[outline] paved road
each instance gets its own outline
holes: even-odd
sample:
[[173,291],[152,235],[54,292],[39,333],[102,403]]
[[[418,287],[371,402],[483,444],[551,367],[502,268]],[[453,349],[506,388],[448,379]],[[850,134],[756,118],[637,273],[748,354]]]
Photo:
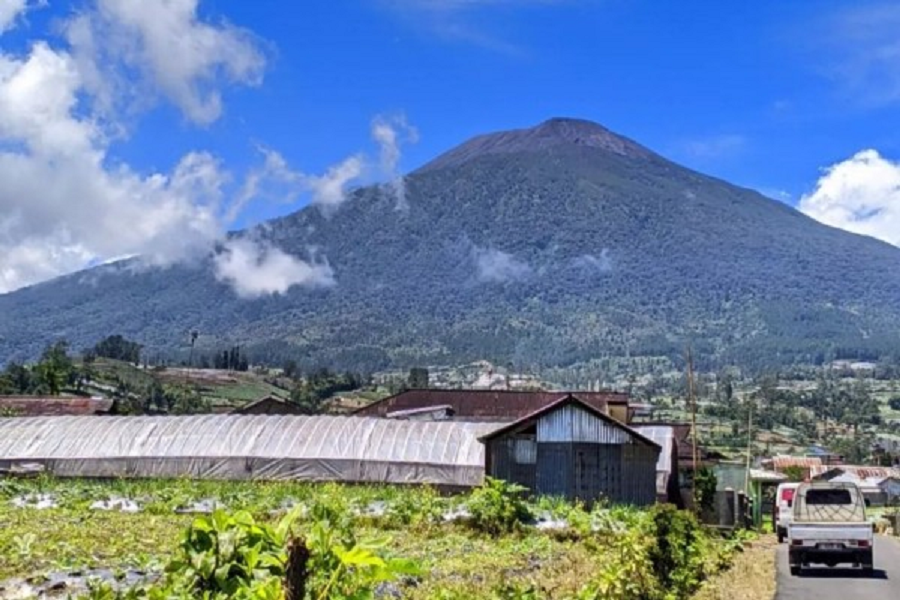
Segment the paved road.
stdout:
[[864,576],[859,570],[838,568],[831,569],[827,567],[804,569],[801,576],[791,576],[789,570],[787,544],[780,544],[777,551],[777,587],[776,600],[900,600],[900,542],[881,536],[877,536],[874,548],[874,574],[870,577]]

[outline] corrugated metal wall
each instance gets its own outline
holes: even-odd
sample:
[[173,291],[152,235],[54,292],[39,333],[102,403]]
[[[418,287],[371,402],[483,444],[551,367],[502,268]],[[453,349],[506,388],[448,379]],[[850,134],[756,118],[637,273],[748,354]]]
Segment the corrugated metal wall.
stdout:
[[588,503],[604,498],[616,503],[647,505],[656,501],[656,474],[659,451],[626,431],[611,425],[582,409],[569,405],[541,417],[536,424],[536,437],[511,434],[489,441],[489,475],[524,485],[539,495],[550,495],[582,500]]
[[540,418],[537,423],[537,439],[539,443],[550,442],[582,442],[612,444],[625,444],[631,439],[628,433],[617,427],[613,426],[582,409],[572,405],[566,405]]
[[487,451],[491,467],[491,476],[520,484],[532,490],[536,490],[536,477],[537,445],[533,436],[527,437],[510,436],[495,440],[489,444]]

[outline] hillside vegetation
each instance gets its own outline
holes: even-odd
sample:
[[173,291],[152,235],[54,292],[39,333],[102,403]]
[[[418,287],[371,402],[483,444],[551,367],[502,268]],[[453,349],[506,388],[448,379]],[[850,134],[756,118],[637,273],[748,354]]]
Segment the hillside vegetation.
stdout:
[[691,340],[701,368],[734,363],[746,367],[820,362],[845,357],[876,359],[897,353],[900,327],[900,250],[878,241],[826,227],[773,200],[679,166],[592,123],[555,119],[532,129],[485,136],[463,145],[406,177],[407,210],[398,209],[392,192],[379,186],[356,190],[342,207],[328,218],[312,207],[273,221],[255,233],[298,256],[309,257],[312,248],[333,267],[337,285],[324,289],[293,288],[284,295],[245,300],[214,278],[209,264],[142,270],[126,263],[103,266],[0,297],[0,360],[31,358],[58,335],[81,347],[115,331],[144,345],[147,351],[187,355],[189,331],[198,330],[197,349],[240,344],[253,360],[279,364],[292,358],[307,368],[318,365],[365,372],[414,364],[457,364],[478,359],[521,366],[569,366],[601,356],[679,357]]

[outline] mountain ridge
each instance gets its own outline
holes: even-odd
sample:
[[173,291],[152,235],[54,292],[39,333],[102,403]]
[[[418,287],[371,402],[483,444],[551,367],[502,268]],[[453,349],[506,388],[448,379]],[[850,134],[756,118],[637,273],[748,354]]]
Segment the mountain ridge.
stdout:
[[553,117],[533,127],[489,133],[477,136],[440,155],[414,172],[421,173],[452,166],[457,166],[486,155],[503,154],[513,154],[521,152],[537,152],[558,146],[573,145],[601,149],[627,156],[638,158],[660,158],[655,153],[626,137],[615,133],[597,123],[584,119],[565,117]]

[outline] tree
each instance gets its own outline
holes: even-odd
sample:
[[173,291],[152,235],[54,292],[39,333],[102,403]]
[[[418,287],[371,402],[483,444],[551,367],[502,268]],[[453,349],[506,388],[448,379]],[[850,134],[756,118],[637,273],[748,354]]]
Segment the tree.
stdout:
[[126,339],[120,335],[113,335],[105,338],[95,345],[92,352],[95,356],[128,362],[137,365],[140,363],[140,355],[142,347],[140,344]]
[[296,360],[290,359],[284,362],[283,369],[282,369],[284,376],[293,379],[298,373],[298,366]]
[[68,354],[68,343],[64,341],[59,341],[45,348],[40,361],[36,366],[35,371],[40,387],[44,388],[50,395],[59,395],[66,384],[74,374],[72,361]]

